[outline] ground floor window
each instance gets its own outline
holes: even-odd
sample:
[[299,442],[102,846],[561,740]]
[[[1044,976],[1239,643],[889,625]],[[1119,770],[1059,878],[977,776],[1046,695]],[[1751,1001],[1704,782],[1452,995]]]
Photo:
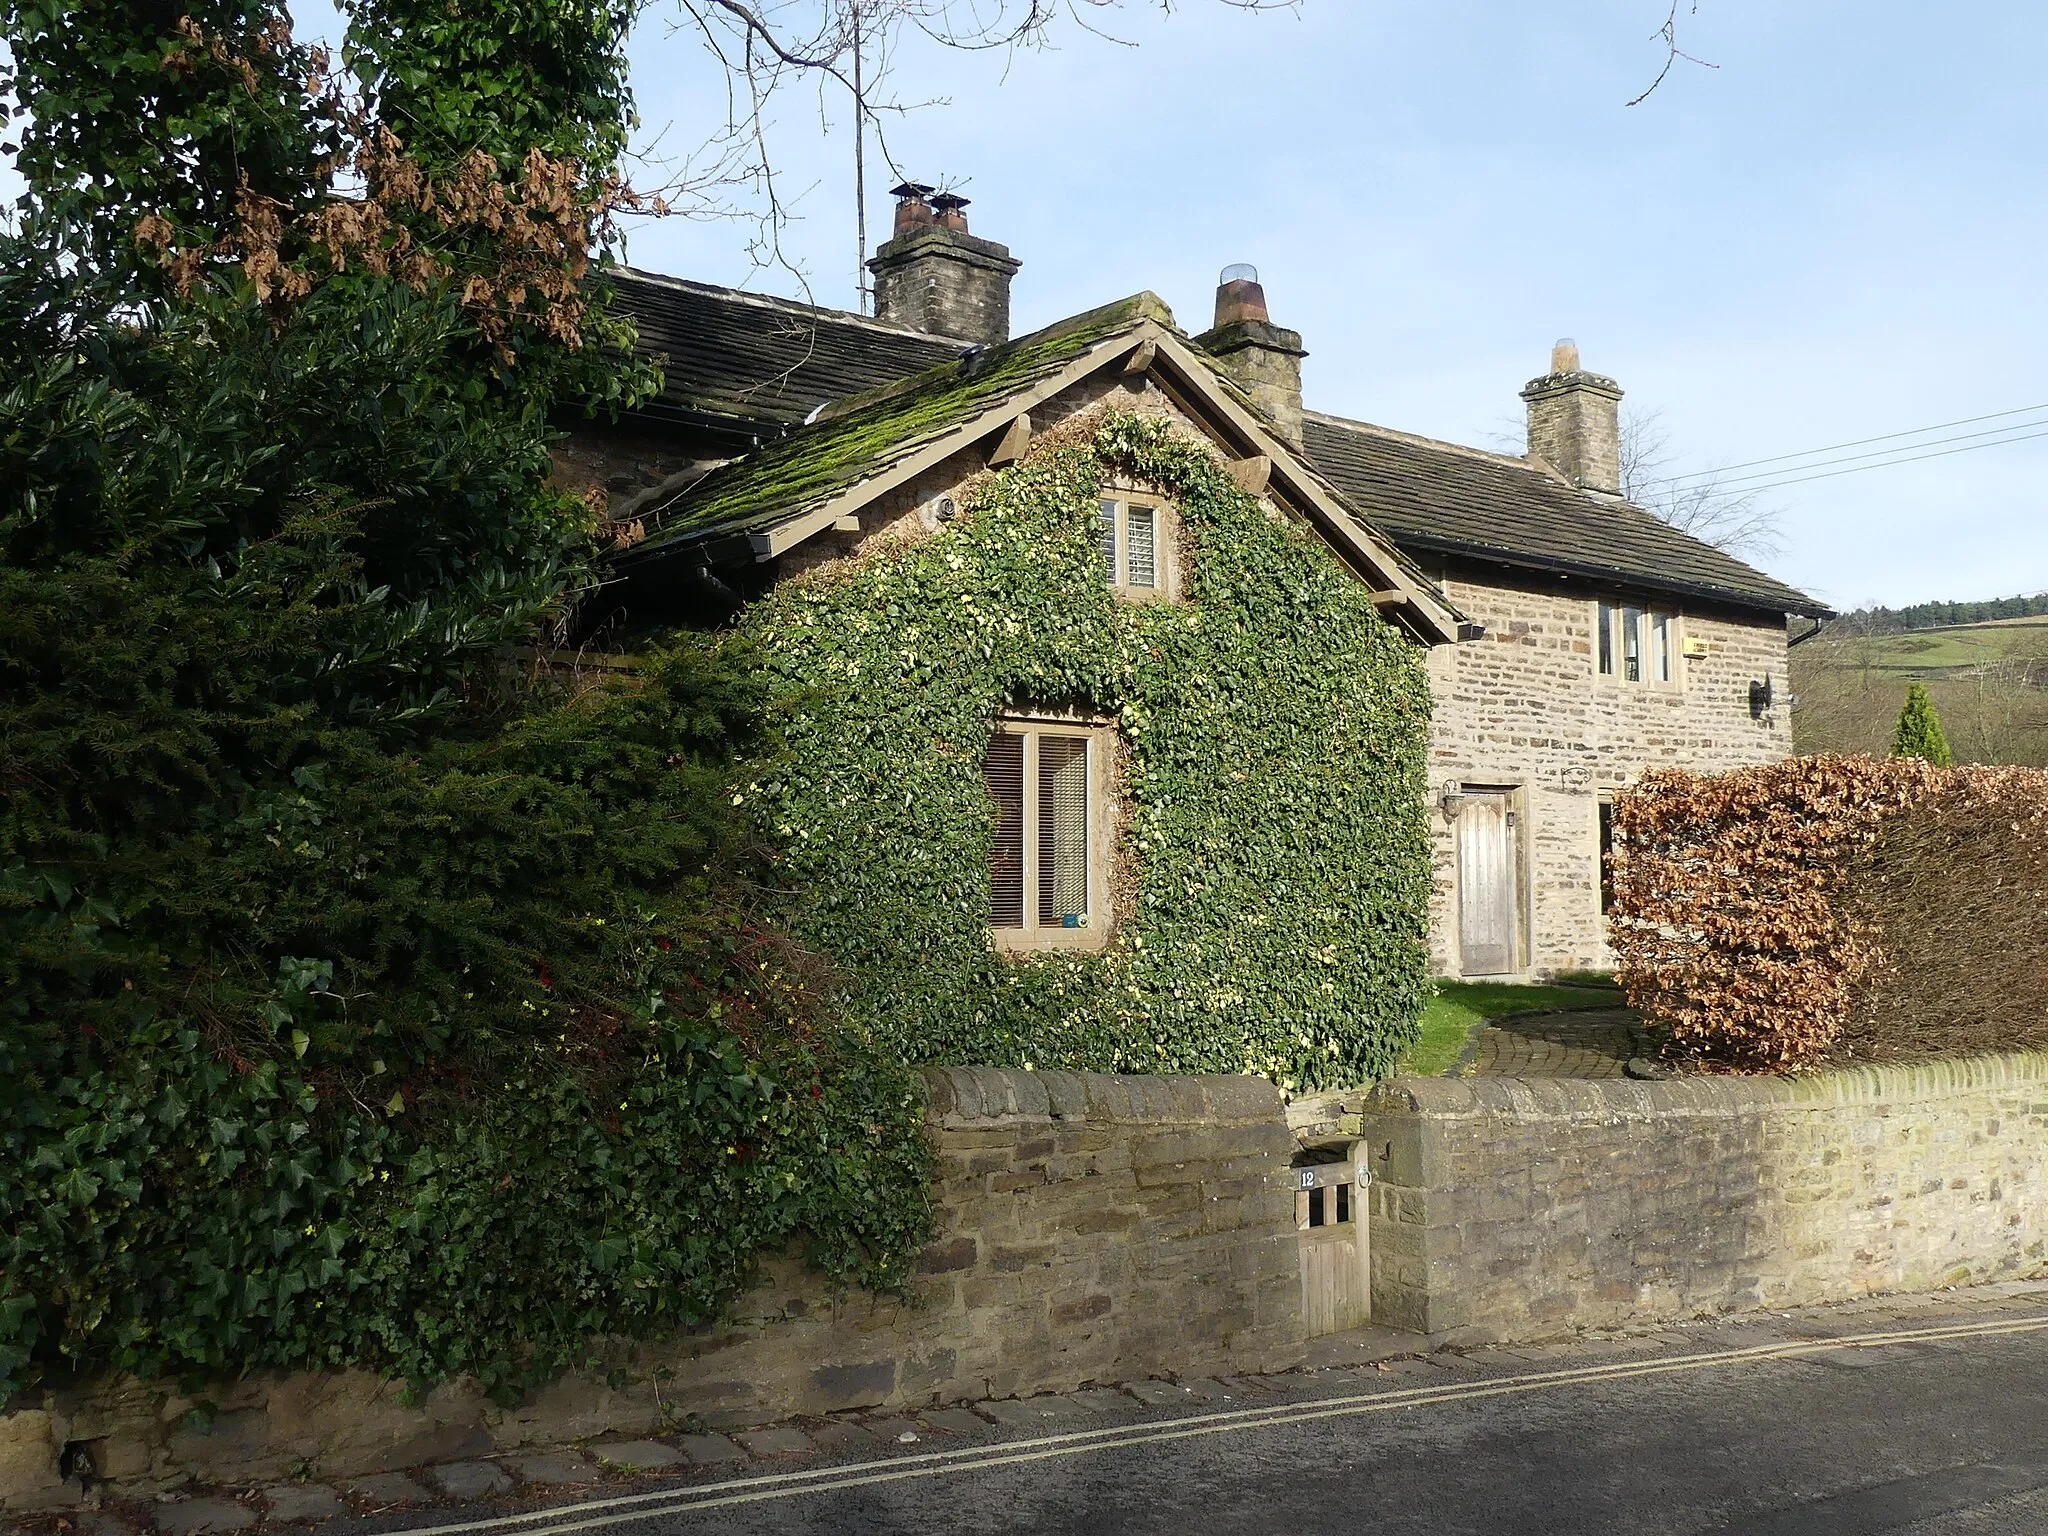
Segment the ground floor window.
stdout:
[[1101,947],[1106,941],[1110,817],[1105,803],[1110,737],[1108,729],[1083,723],[1019,720],[1001,721],[991,740],[985,764],[986,780],[996,815],[990,850],[990,921],[1000,946],[1012,948]]

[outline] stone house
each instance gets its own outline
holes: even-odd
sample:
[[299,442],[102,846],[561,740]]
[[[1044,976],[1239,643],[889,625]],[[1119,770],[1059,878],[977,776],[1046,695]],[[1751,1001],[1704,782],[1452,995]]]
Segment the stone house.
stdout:
[[[1250,268],[1225,269],[1211,329],[1190,338],[1150,294],[1011,343],[1009,289],[1020,264],[1003,246],[967,232],[964,200],[901,187],[895,235],[873,258],[875,318],[629,270],[617,275],[619,302],[666,373],[663,393],[621,423],[574,429],[558,455],[565,480],[603,487],[624,543],[610,600],[627,621],[719,623],[788,573],[942,524],[965,477],[1018,459],[1035,435],[1105,399],[1170,417],[1220,455],[1238,484],[1319,533],[1427,656],[1431,691],[1432,964],[1443,975],[1520,976],[1607,965],[1601,869],[1610,794],[1652,767],[1732,768],[1789,754],[1786,654],[1796,628],[1829,616],[1822,604],[1651,516],[1619,495],[1619,388],[1560,342],[1547,372],[1525,385],[1530,451],[1522,457],[1444,443],[1306,409],[1301,389],[1302,335],[1274,324]],[[1172,510],[1138,494],[1103,503],[1103,542],[1113,586],[1143,597],[1170,596]],[[830,464],[814,450],[840,424],[947,368],[988,383],[870,452],[842,429]]]

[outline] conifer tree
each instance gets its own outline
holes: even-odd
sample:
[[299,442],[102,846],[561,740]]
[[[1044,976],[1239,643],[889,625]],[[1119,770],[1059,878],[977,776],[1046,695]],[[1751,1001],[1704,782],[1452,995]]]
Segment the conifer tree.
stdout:
[[1892,750],[1893,757],[1917,757],[1937,766],[1951,766],[1954,761],[1953,753],[1944,733],[1936,708],[1924,685],[1916,681],[1910,685],[1899,719]]

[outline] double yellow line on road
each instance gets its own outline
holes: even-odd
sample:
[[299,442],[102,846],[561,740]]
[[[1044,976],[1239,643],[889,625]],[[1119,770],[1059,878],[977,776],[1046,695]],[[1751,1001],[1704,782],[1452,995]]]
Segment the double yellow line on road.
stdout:
[[1834,1352],[2048,1331],[2048,1315],[1806,1340],[1588,1366],[1211,1413],[1006,1442],[609,1498],[525,1513],[413,1528],[397,1536],[469,1536],[479,1532],[504,1536],[567,1536],[640,1521],[900,1481],[952,1476],[1115,1449],[1371,1414],[1434,1404],[1528,1394],[1611,1381],[1688,1372]]

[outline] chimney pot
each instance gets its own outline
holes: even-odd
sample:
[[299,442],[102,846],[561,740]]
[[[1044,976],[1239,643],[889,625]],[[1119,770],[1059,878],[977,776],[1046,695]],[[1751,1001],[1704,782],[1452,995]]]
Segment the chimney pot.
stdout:
[[907,181],[890,190],[898,200],[894,215],[894,233],[900,235],[917,228],[931,225],[934,221],[933,210],[927,200],[933,189],[928,185]]
[[1579,348],[1572,338],[1561,338],[1553,344],[1551,363],[1551,373],[1558,374],[1579,371],[1581,366]]
[[1256,268],[1249,264],[1239,263],[1225,267],[1220,275],[1216,294],[1214,327],[1218,329],[1245,320],[1270,323],[1270,314]]
[[930,205],[940,227],[960,233],[968,233],[968,223],[963,211],[971,200],[951,193],[941,193],[930,198]]

